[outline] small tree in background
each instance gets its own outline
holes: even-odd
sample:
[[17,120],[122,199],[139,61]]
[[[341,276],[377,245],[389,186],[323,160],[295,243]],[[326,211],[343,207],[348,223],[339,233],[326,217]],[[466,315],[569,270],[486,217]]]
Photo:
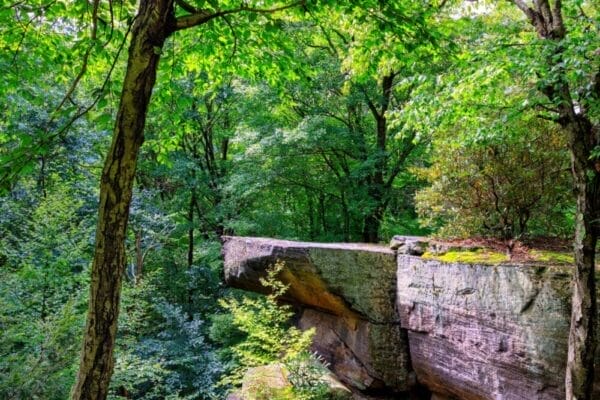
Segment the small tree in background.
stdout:
[[495,124],[496,131],[489,135],[465,135],[451,131],[437,134],[430,167],[421,169],[416,172],[431,185],[416,194],[417,209],[424,225],[436,229],[441,236],[462,237],[477,235],[496,237],[506,240],[539,234],[564,236],[572,232],[572,199],[569,188],[568,156],[562,135],[545,121],[524,117],[514,123],[502,121]]

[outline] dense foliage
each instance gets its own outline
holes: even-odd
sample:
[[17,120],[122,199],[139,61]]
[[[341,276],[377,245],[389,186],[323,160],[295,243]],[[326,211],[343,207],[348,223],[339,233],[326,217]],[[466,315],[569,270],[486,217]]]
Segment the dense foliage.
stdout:
[[[211,21],[197,30],[176,32],[164,45],[137,168],[126,243],[127,262],[117,343],[115,372],[109,393],[112,399],[222,399],[226,391],[239,384],[244,369],[287,357],[292,370],[299,356],[302,365],[316,361],[305,353],[312,339],[289,325],[292,312],[276,303],[284,288],[270,276],[271,297],[258,297],[232,291],[222,286],[219,236],[226,234],[268,236],[301,240],[386,242],[393,234],[480,235],[509,239],[527,236],[572,236],[575,219],[566,136],[557,116],[558,105],[543,94],[550,83],[568,81],[577,109],[597,125],[600,118],[600,101],[595,94],[600,60],[600,12],[592,1],[572,1],[564,6],[571,34],[554,48],[538,38],[515,7],[493,2],[400,1],[330,2],[307,1],[278,13],[237,12]],[[129,2],[97,3],[76,0],[0,2],[0,111],[0,360],[0,399],[66,399],[76,375],[88,296],[102,161],[106,156],[126,64],[124,55],[135,11]],[[239,1],[196,2],[211,9],[235,7]],[[249,2],[243,4],[283,6],[283,2]]]
[[510,123],[501,117],[497,123],[487,122],[495,128],[493,136],[469,138],[452,131],[448,133],[440,131],[435,136],[431,158],[431,166],[415,171],[430,184],[416,193],[417,208],[424,224],[439,229],[438,234],[454,237],[488,236],[506,239],[520,238],[526,235],[569,236],[572,231],[572,215],[569,210],[573,203],[570,188],[568,159],[563,138],[552,125],[546,122],[525,119]]

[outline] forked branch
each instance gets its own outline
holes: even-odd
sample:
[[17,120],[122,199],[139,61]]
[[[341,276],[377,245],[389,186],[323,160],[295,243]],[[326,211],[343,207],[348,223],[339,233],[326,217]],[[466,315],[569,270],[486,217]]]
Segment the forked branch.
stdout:
[[176,19],[174,31],[176,31],[192,27],[203,24],[213,19],[231,14],[242,12],[249,12],[261,14],[270,14],[274,13],[295,7],[304,5],[306,0],[300,0],[283,6],[266,9],[251,7],[243,5],[239,7],[232,9],[212,12],[207,10],[199,10],[194,8],[183,0],[177,0],[177,4],[190,13],[189,15],[182,16]]

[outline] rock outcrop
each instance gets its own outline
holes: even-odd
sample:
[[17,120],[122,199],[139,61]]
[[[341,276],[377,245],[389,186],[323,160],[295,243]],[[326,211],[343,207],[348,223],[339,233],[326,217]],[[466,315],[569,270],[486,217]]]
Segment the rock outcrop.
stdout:
[[[416,381],[428,387],[436,399],[493,400],[547,400],[564,398],[564,377],[570,316],[570,289],[571,267],[564,266],[510,264],[488,265],[446,263],[417,256],[428,245],[418,238],[394,241],[399,255],[384,247],[353,244],[316,244],[263,239],[229,237],[224,241],[225,276],[228,283],[237,287],[261,291],[258,280],[268,265],[279,259],[287,263],[282,279],[291,285],[287,300],[300,305],[299,324],[302,328],[316,327],[315,349],[327,358],[336,374],[349,386],[367,392],[389,393],[409,390]],[[595,397],[600,398],[598,383]],[[600,382],[600,370],[595,381]]]
[[303,308],[299,321],[301,327],[316,326],[315,348],[330,364],[332,369],[341,380],[356,389],[364,391],[407,391],[411,385],[407,338],[407,333],[400,328],[400,319],[395,309],[396,263],[394,251],[382,246],[351,244],[322,244],[255,238],[226,237],[224,241],[225,279],[227,284],[239,288],[263,292],[259,279],[264,276],[267,268],[278,260],[285,261],[285,267],[280,276],[281,280],[289,286],[285,299]]

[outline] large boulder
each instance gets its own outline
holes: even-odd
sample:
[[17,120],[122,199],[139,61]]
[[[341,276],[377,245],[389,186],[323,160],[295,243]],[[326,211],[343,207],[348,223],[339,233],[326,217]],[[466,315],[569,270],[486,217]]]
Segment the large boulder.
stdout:
[[[298,398],[294,394],[289,372],[285,365],[278,363],[273,363],[248,369],[243,377],[241,389],[228,395],[227,400],[269,400],[274,398],[283,399],[293,399]],[[318,377],[319,381],[325,384],[328,398],[339,400],[350,400],[354,399],[352,392],[341,383],[330,373],[326,373]]]
[[225,279],[227,284],[239,288],[261,292],[266,291],[259,281],[269,266],[280,260],[286,264],[279,278],[289,286],[285,300],[295,303],[305,309],[299,321],[301,327],[315,326],[316,330],[315,350],[325,357],[338,377],[344,382],[357,389],[366,390],[408,391],[414,379],[411,374],[406,332],[400,329],[400,321],[395,309],[396,265],[395,253],[388,248],[381,246],[357,244],[326,244],[297,242],[259,238],[225,237],[223,246]]

